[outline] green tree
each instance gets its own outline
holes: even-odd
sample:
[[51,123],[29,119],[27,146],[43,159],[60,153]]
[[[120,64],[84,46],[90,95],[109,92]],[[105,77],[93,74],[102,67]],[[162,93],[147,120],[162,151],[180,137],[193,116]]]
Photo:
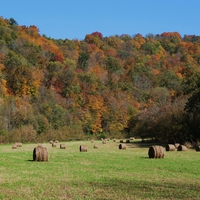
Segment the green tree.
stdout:
[[106,65],[109,72],[111,73],[115,72],[115,73],[122,70],[122,67],[120,63],[119,59],[109,56],[106,58]]
[[163,49],[159,41],[148,41],[142,45],[142,49],[144,49],[147,53],[155,55],[159,53],[159,52],[163,50]]
[[78,64],[78,68],[80,68],[84,70],[86,70],[88,66],[88,61],[90,57],[90,55],[86,52],[81,52],[79,53]]
[[60,62],[56,61],[54,62],[50,61],[47,67],[47,71],[45,75],[47,87],[49,88],[55,81],[57,78],[58,80],[58,76],[61,71],[62,70],[64,66]]
[[6,55],[4,62],[6,72],[10,75],[12,75],[15,69],[19,66],[25,64],[27,64],[27,61],[20,55],[12,51],[9,51]]
[[101,83],[98,77],[93,73],[92,73],[89,72],[85,74],[83,73],[78,74],[79,81],[82,93],[82,105],[84,105],[86,103],[87,95],[90,94],[98,92],[98,89],[102,88],[101,87]]
[[58,129],[66,125],[67,125],[66,110],[59,105],[52,102],[48,102],[43,104],[40,109],[41,111],[45,116],[48,120],[49,126],[53,129]]
[[10,18],[9,23],[11,25],[18,25],[18,24],[14,18]]
[[183,89],[185,93],[186,94],[190,95],[186,104],[185,107],[186,115],[185,113],[184,118],[183,122],[184,126],[183,132],[186,134],[186,138],[189,140],[195,140],[195,141],[200,139],[200,123],[199,125],[200,117],[200,72],[198,71],[193,71],[195,72],[191,72],[189,76],[186,76],[183,82]]
[[59,82],[63,85],[61,86],[62,92],[63,97],[68,97],[72,94],[79,94],[80,92],[80,88],[79,84],[77,80],[77,76],[75,72],[73,70],[69,69],[65,69],[60,73],[59,78]]
[[165,71],[157,75],[157,82],[158,86],[163,87],[165,87],[169,89],[170,90],[180,91],[181,89],[181,79],[177,76],[173,70],[169,70]]

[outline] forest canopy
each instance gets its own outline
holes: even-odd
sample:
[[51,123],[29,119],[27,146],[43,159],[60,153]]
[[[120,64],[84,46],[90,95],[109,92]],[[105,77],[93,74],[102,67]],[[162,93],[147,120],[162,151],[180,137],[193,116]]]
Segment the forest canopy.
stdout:
[[157,35],[149,34],[145,36],[138,34],[132,36],[127,34],[104,37],[102,33],[96,31],[85,36],[84,40],[55,39],[40,35],[39,30],[36,25],[26,26],[19,26],[14,18],[6,19],[0,17],[0,138],[1,143],[20,141],[24,142],[43,141],[54,139],[62,140],[110,137],[127,137],[152,138],[162,141],[198,141],[200,137],[200,129],[199,125],[200,115],[200,36],[192,35],[181,36],[178,32],[165,32]]

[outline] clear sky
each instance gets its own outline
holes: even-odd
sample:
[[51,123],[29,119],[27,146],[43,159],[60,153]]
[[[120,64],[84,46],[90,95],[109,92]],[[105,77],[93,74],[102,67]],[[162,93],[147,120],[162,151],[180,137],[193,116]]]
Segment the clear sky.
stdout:
[[45,34],[46,36],[57,39],[77,39],[81,40],[85,38],[85,35],[97,31],[102,33],[103,37],[116,35],[127,34],[131,36],[139,33],[145,36],[148,34],[160,34],[164,32],[171,32],[178,31],[182,36],[187,35],[200,35],[200,0],[31,0],[1,0],[0,7],[0,16],[7,19],[14,18],[19,25],[25,25],[27,26],[34,25],[38,27],[41,35]]

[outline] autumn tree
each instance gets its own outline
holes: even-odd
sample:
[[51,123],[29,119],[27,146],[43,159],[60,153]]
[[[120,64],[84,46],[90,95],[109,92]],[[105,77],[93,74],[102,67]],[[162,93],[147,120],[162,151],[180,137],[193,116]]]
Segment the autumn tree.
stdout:
[[100,47],[102,42],[103,41],[101,41],[103,37],[101,33],[99,32],[94,32],[91,34],[87,34],[84,40],[89,44],[94,44],[98,47]]

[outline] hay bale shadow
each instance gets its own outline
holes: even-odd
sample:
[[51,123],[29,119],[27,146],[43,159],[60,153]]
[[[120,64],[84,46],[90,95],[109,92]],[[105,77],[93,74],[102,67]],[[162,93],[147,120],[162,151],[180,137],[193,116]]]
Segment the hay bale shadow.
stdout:
[[136,141],[138,140],[131,140],[129,141],[131,142],[126,145],[130,148],[149,148],[150,146],[159,145],[163,146],[163,143],[159,142],[155,140],[149,139],[145,139],[147,140]]

